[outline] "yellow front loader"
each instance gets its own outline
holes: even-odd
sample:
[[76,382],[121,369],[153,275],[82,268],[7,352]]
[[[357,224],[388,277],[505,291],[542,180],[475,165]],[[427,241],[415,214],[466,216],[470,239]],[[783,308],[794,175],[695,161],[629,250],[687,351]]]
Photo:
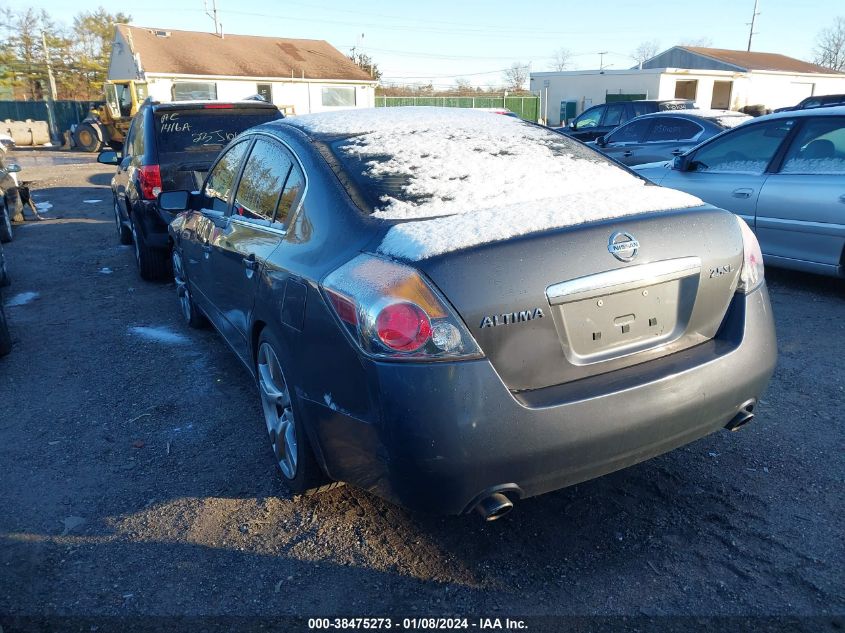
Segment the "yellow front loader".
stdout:
[[79,149],[89,152],[97,152],[104,146],[108,145],[115,149],[121,148],[132,118],[148,95],[147,83],[142,81],[128,80],[109,80],[104,84],[105,104],[98,108],[92,109],[84,120],[77,125],[73,133],[74,142]]

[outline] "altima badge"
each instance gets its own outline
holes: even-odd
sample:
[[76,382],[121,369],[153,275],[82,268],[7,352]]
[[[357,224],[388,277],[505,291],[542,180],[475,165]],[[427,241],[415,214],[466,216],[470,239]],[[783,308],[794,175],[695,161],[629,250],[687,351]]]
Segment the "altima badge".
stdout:
[[515,312],[486,316],[481,320],[480,328],[501,326],[502,325],[511,325],[515,323],[525,322],[541,318],[545,316],[541,308],[536,308]]
[[637,255],[640,245],[638,241],[630,233],[624,232],[616,232],[610,236],[608,243],[608,252],[621,261],[626,262],[632,261]]

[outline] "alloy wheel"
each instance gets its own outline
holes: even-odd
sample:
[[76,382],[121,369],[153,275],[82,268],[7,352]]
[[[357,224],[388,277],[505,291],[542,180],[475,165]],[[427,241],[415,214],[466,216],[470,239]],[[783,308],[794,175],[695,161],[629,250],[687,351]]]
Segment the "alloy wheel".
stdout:
[[181,256],[175,249],[172,253],[172,259],[174,278],[177,294],[185,320],[190,323],[192,319],[192,303]]
[[275,457],[284,476],[290,480],[294,479],[297,471],[298,451],[296,429],[290,395],[278,358],[272,346],[266,341],[259,346],[258,361],[259,387],[266,422]]

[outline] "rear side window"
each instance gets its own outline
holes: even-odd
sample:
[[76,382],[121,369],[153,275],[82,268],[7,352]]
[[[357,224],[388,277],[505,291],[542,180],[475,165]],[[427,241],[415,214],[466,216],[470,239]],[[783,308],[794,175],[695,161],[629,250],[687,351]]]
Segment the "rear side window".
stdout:
[[781,172],[795,174],[845,174],[845,117],[825,117],[808,120],[795,138],[785,157]]
[[639,120],[633,121],[619,128],[610,135],[607,140],[611,143],[625,143],[640,142],[643,138],[651,123],[650,119]]
[[691,140],[697,136],[703,129],[700,125],[688,120],[671,117],[658,117],[655,122],[650,132],[647,140],[652,141],[666,141]]
[[296,208],[296,204],[301,196],[305,186],[305,177],[295,162],[289,175],[282,195],[279,201],[278,208],[275,221],[287,226],[290,214]]
[[616,126],[625,121],[625,104],[613,104],[606,107],[608,108],[602,124],[604,126]]
[[213,210],[222,212],[226,211],[234,182],[249,145],[249,141],[243,141],[234,145],[225,152],[209,174],[204,189],[204,194],[209,200]]
[[794,119],[780,119],[741,127],[720,137],[704,146],[693,155],[693,165],[698,172],[742,173],[762,174],[785,138],[794,125]]
[[250,127],[281,118],[280,113],[275,109],[254,110],[250,109],[222,109],[212,108],[192,110],[161,110],[155,113],[156,128],[159,154],[177,154],[184,153],[216,155],[223,148],[236,136]]
[[287,152],[280,144],[267,140],[259,139],[255,144],[246,163],[237,191],[232,214],[249,219],[262,220],[269,222],[273,221],[279,200],[292,165],[292,161]]

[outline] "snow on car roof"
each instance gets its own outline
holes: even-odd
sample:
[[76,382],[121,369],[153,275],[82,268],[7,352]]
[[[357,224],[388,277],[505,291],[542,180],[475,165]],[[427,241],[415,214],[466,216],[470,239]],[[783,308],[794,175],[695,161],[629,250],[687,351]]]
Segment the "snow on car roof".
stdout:
[[652,186],[577,142],[543,128],[512,118],[461,108],[399,107],[355,110],[300,116],[285,121],[316,136],[347,137],[337,148],[363,165],[365,177],[376,180],[401,176],[401,190],[397,196],[383,195],[372,214],[376,218],[399,222],[390,229],[379,250],[384,253],[416,261],[450,251],[539,231],[639,213],[699,206],[702,200],[685,193]]

